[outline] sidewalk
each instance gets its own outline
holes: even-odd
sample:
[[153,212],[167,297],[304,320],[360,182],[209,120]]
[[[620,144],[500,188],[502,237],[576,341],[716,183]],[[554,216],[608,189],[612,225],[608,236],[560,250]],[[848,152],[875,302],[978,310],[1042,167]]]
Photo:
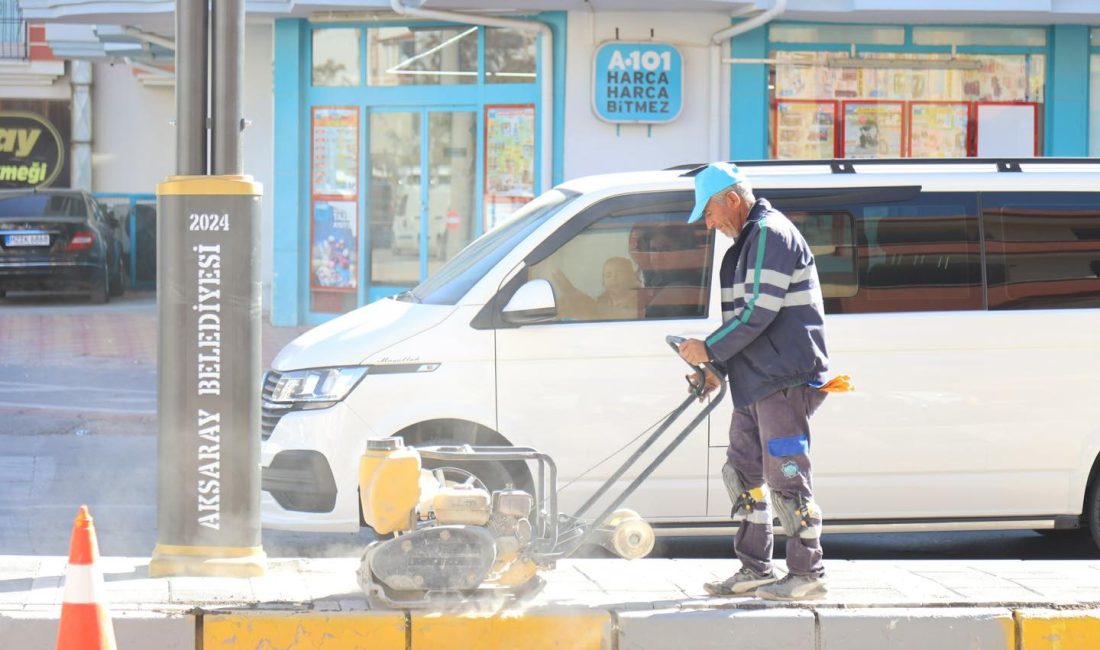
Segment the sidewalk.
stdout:
[[[101,561],[120,648],[196,649],[231,648],[580,648],[657,649],[734,648],[738,650],[831,649],[1080,649],[1100,649],[1100,561],[829,561],[830,595],[824,600],[790,604],[770,603],[753,598],[710,599],[701,589],[702,582],[731,573],[731,560],[653,560],[583,559],[563,561],[545,577],[547,586],[527,599],[510,605],[479,603],[443,612],[372,610],[355,582],[359,561],[351,558],[270,560],[267,576],[251,579],[207,578],[148,579],[146,558],[109,557]],[[66,558],[60,557],[0,556],[0,646],[16,648],[51,647],[59,615]]]

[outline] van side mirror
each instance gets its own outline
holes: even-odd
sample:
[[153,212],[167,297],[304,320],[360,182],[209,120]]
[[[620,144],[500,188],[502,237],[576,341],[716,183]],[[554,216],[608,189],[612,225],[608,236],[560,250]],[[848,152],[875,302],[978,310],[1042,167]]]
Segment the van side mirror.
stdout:
[[550,283],[544,279],[535,279],[529,281],[518,289],[503,309],[503,317],[506,322],[519,325],[536,323],[551,320],[557,316],[557,312],[553,289]]

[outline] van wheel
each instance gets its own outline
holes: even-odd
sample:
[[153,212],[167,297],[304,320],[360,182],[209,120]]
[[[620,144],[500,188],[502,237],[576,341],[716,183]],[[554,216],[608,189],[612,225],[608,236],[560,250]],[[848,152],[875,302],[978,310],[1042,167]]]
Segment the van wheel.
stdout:
[[1087,523],[1087,528],[1095,545],[1100,549],[1100,476],[1092,480],[1086,492],[1085,506],[1084,511],[1084,518]]
[[1083,511],[1082,528],[1088,531],[1095,546],[1100,549],[1100,476],[1094,476],[1087,487]]
[[[503,463],[496,461],[469,461],[465,462],[445,461],[438,461],[425,459],[422,466],[437,476],[442,476],[448,485],[454,485],[466,483],[483,488],[491,494],[494,491],[504,489],[509,486],[514,486],[514,480]],[[451,443],[428,443],[444,445]]]

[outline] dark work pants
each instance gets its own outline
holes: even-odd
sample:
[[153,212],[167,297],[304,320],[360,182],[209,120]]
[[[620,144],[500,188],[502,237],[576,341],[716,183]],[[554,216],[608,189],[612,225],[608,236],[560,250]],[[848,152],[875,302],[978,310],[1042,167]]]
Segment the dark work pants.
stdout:
[[[822,552],[820,541],[821,514],[813,500],[811,465],[809,456],[810,418],[825,399],[827,394],[804,384],[775,392],[748,406],[734,409],[729,437],[728,462],[734,469],[743,489],[747,490],[765,484],[769,487],[769,498],[787,532],[786,555],[788,570],[796,575],[818,575],[823,573]],[[772,522],[756,523],[742,521],[735,539],[735,550],[744,565],[759,573],[771,570],[773,543]]]

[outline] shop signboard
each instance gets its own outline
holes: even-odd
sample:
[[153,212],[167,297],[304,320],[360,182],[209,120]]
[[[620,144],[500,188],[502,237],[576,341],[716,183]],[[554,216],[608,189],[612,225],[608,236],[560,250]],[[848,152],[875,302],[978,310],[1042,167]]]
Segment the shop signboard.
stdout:
[[592,101],[595,114],[602,120],[613,123],[644,123],[655,124],[671,122],[680,115],[683,105],[683,59],[677,48],[672,45],[652,42],[630,42],[614,41],[603,44],[596,49],[594,60]]
[[485,189],[484,212],[484,229],[489,230],[506,219],[516,209],[533,198],[535,194],[535,107],[531,105],[497,105],[485,107],[485,132],[486,136],[484,182]]
[[39,114],[23,111],[0,111],[0,188],[27,188],[51,185],[57,180],[65,164],[66,143],[59,132],[47,118]]

